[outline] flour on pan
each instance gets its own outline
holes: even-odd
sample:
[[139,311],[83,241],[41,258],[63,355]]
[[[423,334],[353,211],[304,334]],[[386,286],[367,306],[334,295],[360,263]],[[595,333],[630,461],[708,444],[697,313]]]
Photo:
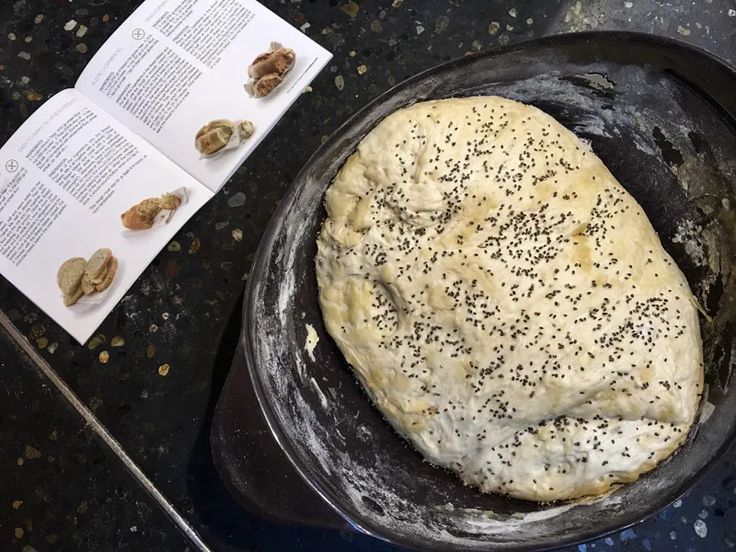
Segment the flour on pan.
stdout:
[[[417,535],[431,540],[444,539],[448,548],[454,545],[477,549],[482,539],[493,539],[494,535],[503,534],[504,542],[528,538],[531,530],[538,525],[549,527],[548,523],[519,525],[511,520],[511,533],[500,533],[499,522],[504,523],[505,517],[492,511],[479,510],[478,516],[499,518],[464,535],[460,532],[465,525],[459,517],[439,526],[426,516],[426,509],[418,508],[384,487],[383,478],[390,479],[387,475],[375,472],[339,450],[325,447],[333,439],[327,434],[334,425],[330,420],[335,420],[332,401],[325,410],[307,380],[303,385],[303,390],[295,394],[289,392],[290,386],[301,384],[289,373],[294,364],[293,352],[285,352],[286,341],[295,340],[298,334],[290,325],[296,308],[294,278],[279,280],[278,317],[269,319],[273,309],[271,305],[260,303],[256,305],[256,317],[274,324],[262,330],[280,338],[264,342],[258,370],[263,372],[263,383],[269,388],[267,393],[274,400],[293,400],[290,410],[277,411],[277,418],[287,438],[303,444],[302,453],[311,456],[328,477],[338,477],[347,482],[345,486],[354,512],[353,519],[362,519],[391,531]],[[655,113],[647,113],[644,119],[650,126],[636,120],[628,107],[613,113],[601,111],[602,101],[592,97],[578,86],[550,75],[532,78],[525,82],[493,83],[468,91],[467,94],[498,94],[533,103],[551,102],[560,105],[570,102],[589,114],[580,125],[572,128],[583,137],[615,138],[623,133],[634,134],[636,147],[648,155],[655,156],[659,153],[651,136],[651,127],[658,125],[665,129],[672,121],[687,120],[676,106],[670,121],[658,121]],[[278,278],[290,271],[302,245],[300,224],[285,229],[288,234],[283,245],[275,249],[270,261],[278,266]],[[619,516],[627,510],[618,493],[591,501],[597,506],[592,515]],[[656,477],[639,481],[635,486],[648,496],[654,496],[668,485]],[[313,212],[319,209],[320,194],[298,194],[292,204]],[[563,524],[568,522],[568,513],[575,515],[577,505],[566,512],[551,505],[541,511],[548,511]],[[387,101],[370,114],[378,121],[398,106]],[[337,155],[325,170],[329,174],[334,174],[351,151],[345,150],[343,155]],[[353,426],[357,416],[352,408],[348,413],[340,412],[340,422]],[[673,90],[665,83],[655,83],[663,98],[672,98]],[[370,429],[360,423],[357,431],[360,438],[370,440],[374,438]],[[443,82],[440,77],[423,85],[428,94]],[[385,515],[368,506],[367,499],[376,500],[390,516]],[[592,64],[582,72],[605,72],[605,65]],[[319,183],[310,180],[301,182],[304,189],[319,187]],[[260,283],[255,283],[254,296],[262,297],[258,290]],[[300,351],[294,356],[306,358],[306,354]],[[394,512],[402,512],[402,518],[395,517]],[[648,86],[642,76],[641,87]],[[443,501],[433,507],[438,508],[447,502]],[[408,96],[403,105],[412,102]]]
[[319,337],[316,331],[312,325],[307,323],[305,327],[307,334],[305,340],[304,349],[307,353],[311,361],[315,362],[314,350],[319,340]]

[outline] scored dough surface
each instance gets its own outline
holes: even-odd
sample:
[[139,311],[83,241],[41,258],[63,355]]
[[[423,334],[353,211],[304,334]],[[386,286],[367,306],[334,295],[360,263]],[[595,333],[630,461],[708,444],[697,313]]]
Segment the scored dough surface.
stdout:
[[660,243],[644,212],[588,147],[549,115],[534,107],[500,97],[473,97],[422,102],[390,114],[363,139],[326,192],[327,216],[319,236],[316,264],[320,303],[326,327],[372,399],[390,423],[432,463],[453,470],[467,483],[483,490],[531,500],[548,501],[602,493],[617,483],[632,481],[672,453],[683,442],[696,415],[703,383],[702,353],[697,312],[685,278]]

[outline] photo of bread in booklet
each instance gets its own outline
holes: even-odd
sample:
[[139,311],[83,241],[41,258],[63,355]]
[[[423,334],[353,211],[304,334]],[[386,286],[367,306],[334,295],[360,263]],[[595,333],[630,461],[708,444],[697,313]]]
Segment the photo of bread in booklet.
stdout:
[[255,129],[253,124],[250,120],[233,121],[226,119],[218,119],[209,122],[198,130],[195,136],[195,147],[200,154],[202,158],[208,158],[228,150],[236,148],[253,135]]
[[245,86],[246,91],[251,97],[262,98],[272,93],[283,81],[287,73],[293,68],[296,57],[294,50],[283,47],[279,42],[271,42],[269,49],[256,57],[248,68],[248,75],[250,79]]
[[168,223],[176,210],[186,198],[184,188],[171,193],[164,193],[158,198],[147,198],[134,205],[120,215],[122,225],[129,230],[146,230],[152,228],[158,217],[164,223]]
[[115,277],[118,267],[118,259],[113,256],[110,248],[100,248],[87,260],[81,257],[73,257],[63,262],[57,272],[57,285],[62,292],[64,305],[69,307],[75,304],[84,296],[102,292],[109,288]]

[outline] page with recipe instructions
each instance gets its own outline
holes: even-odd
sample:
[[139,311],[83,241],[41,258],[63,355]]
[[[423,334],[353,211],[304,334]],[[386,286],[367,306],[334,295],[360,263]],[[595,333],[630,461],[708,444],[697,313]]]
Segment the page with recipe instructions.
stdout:
[[[149,142],[214,192],[224,184],[332,56],[327,51],[254,0],[147,0],[119,28],[94,56],[76,83],[78,89]],[[258,55],[269,51],[273,42],[294,51],[294,63],[277,86],[266,97],[254,97],[247,91],[249,66]],[[227,120],[214,133],[223,132],[234,139],[222,150],[208,157],[195,148],[195,136],[204,125],[214,120]],[[241,139],[237,124],[240,120],[252,123],[252,135]]]
[[[34,113],[0,150],[0,273],[81,343],[85,342],[162,248],[197,210],[213,196],[212,192],[75,89],[67,89],[53,96]],[[123,226],[120,215],[143,199],[167,195],[173,208],[157,212],[151,228],[136,233]],[[102,259],[83,292],[84,282],[72,280],[71,272],[86,269],[85,261],[101,249],[108,249],[112,255]]]

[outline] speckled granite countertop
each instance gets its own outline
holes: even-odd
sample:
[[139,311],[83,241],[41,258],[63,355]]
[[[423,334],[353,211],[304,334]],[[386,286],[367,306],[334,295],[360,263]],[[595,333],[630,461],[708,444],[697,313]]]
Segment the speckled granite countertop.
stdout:
[[[0,335],[0,550],[196,550],[206,545],[214,550],[394,550],[360,534],[281,526],[260,520],[237,506],[220,483],[209,456],[208,431],[213,408],[232,356],[237,333],[237,314],[248,268],[268,219],[294,176],[315,148],[354,111],[396,83],[428,67],[470,52],[550,34],[595,29],[628,29],[667,35],[698,45],[734,64],[736,60],[736,4],[735,0],[528,1],[378,1],[268,0],[263,3],[334,53],[332,62],[222,191],[193,218],[157,258],[85,347],[78,345],[8,283],[0,278],[0,308],[38,356],[34,363],[6,331]],[[0,140],[4,141],[46,98],[72,85],[94,52],[136,6],[121,0],[14,0],[0,6]],[[732,449],[694,489],[657,516],[632,529],[568,550],[722,550],[736,548],[736,449]],[[72,393],[103,427],[96,433],[69,399]],[[134,478],[125,461],[141,469]]]

